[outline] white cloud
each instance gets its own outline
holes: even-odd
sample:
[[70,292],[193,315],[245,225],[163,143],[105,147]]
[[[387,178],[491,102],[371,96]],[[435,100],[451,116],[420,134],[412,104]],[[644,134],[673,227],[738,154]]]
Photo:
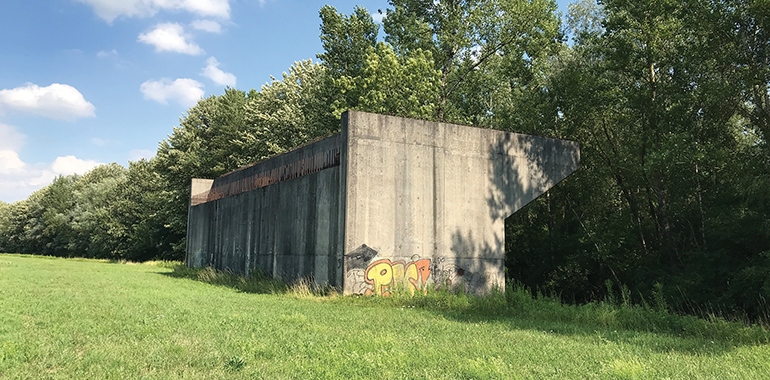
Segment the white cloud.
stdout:
[[218,22],[209,20],[194,20],[190,25],[195,29],[217,34],[221,33],[222,29],[220,24]]
[[0,123],[0,150],[9,150],[18,151],[24,143],[26,136],[20,133],[12,126]]
[[72,155],[67,155],[69,156],[57,157],[52,164],[51,167],[54,173],[62,175],[79,174],[83,174],[101,164],[99,162],[92,160],[85,160],[79,159]]
[[25,165],[18,155],[17,151],[23,146],[26,136],[20,133],[12,126],[0,123],[0,174],[8,174],[18,172],[24,169]]
[[29,84],[24,87],[0,90],[0,110],[5,109],[26,112],[60,120],[72,120],[79,118],[95,116],[95,107],[90,102],[86,101],[81,93],[73,87],[65,84],[54,83],[46,87],[40,87],[34,84]]
[[5,174],[9,174],[19,172],[23,170],[25,166],[24,162],[21,160],[16,152],[11,150],[0,150],[0,175]]
[[183,27],[176,23],[162,23],[157,25],[152,31],[145,33],[139,35],[138,40],[140,42],[155,46],[156,52],[169,51],[192,55],[199,55],[205,53],[200,47],[191,40],[188,40],[189,36],[185,35]]
[[234,88],[236,85],[236,76],[231,73],[227,73],[218,68],[219,62],[213,57],[211,57],[206,61],[207,65],[203,70],[202,75],[210,79],[216,83],[220,85],[232,87]]
[[13,202],[25,199],[32,193],[50,184],[57,175],[83,174],[101,164],[96,161],[79,159],[74,156],[57,157],[50,165],[43,163],[31,164],[23,162],[19,157],[17,152],[10,150],[0,150],[0,201]]
[[33,192],[51,183],[57,175],[82,174],[101,164],[96,161],[79,159],[71,155],[56,158],[51,164],[43,163],[25,163],[18,154],[24,144],[26,136],[18,132],[14,127],[0,123],[0,201],[13,202],[25,199]]
[[145,149],[134,149],[129,152],[129,160],[132,161],[138,161],[143,158],[148,160],[152,158],[156,155],[156,151],[149,150]]
[[376,13],[371,13],[371,16],[374,22],[375,21],[377,23],[381,23],[386,15],[386,13],[385,12],[379,13],[381,12],[374,12]]
[[[114,19],[120,16],[133,17],[150,17],[156,15],[160,10],[179,11],[185,11],[205,17],[215,17],[229,20],[230,14],[229,0],[77,0],[80,2],[88,5],[92,7],[97,15],[106,21],[111,23]],[[261,5],[264,0],[260,0]]]
[[100,51],[97,53],[97,57],[102,59],[109,58],[116,58],[118,57],[118,53],[115,48],[110,51]]
[[19,170],[8,173],[0,171],[0,201],[11,203],[25,199],[33,192],[40,189],[46,184],[50,183],[56,176],[50,172],[43,173],[39,168],[33,171],[27,171]]
[[174,100],[181,105],[187,107],[191,107],[197,103],[204,95],[203,84],[192,79],[186,78],[180,78],[173,81],[166,79],[161,79],[160,81],[150,80],[145,82],[140,86],[140,90],[146,99],[150,100],[154,100],[162,104],[167,104],[169,100]]

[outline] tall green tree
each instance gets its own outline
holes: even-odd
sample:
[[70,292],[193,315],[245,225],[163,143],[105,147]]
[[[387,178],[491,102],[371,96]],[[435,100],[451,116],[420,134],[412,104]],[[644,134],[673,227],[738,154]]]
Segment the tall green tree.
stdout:
[[294,147],[320,137],[327,136],[340,129],[338,117],[334,115],[332,105],[337,97],[330,85],[329,70],[326,66],[308,60],[296,63],[289,68],[288,72],[284,72],[281,79],[272,78],[271,82],[262,86],[261,90],[249,99],[243,109],[245,126],[232,142],[242,153],[238,161],[240,165],[245,165],[288,150]]
[[377,41],[380,25],[374,22],[369,11],[357,5],[350,16],[338,12],[334,7],[326,5],[319,12],[321,23],[320,27],[321,33],[320,38],[323,45],[323,52],[316,55],[326,70],[320,76],[323,80],[323,86],[331,90],[331,98],[326,99],[333,108],[337,117],[347,109],[357,109],[359,105],[359,100],[363,95],[364,88],[353,86],[348,81],[341,78],[360,78],[364,73],[365,63],[368,55],[372,53]]
[[176,235],[171,231],[167,221],[173,219],[167,200],[170,195],[167,189],[163,186],[164,182],[159,174],[155,170],[155,163],[151,160],[142,159],[134,162],[130,162],[124,182],[115,190],[117,196],[109,205],[109,214],[115,221],[112,230],[114,235],[118,237],[114,251],[113,258],[134,261],[144,261],[152,259],[162,259],[169,260],[180,258],[174,254],[173,245],[179,242],[172,240]]
[[[729,17],[711,18],[715,22],[721,26],[720,31],[722,36],[719,40],[724,41],[726,35],[735,42],[733,53],[740,68],[740,81],[743,90],[744,102],[741,108],[741,115],[750,122],[750,128],[754,128],[761,133],[765,141],[770,138],[770,1],[764,0],[745,1],[731,0],[716,2],[715,8]],[[716,48],[724,49],[725,44]]]
[[[439,93],[435,119],[478,124],[489,124],[485,118],[501,111],[493,99],[501,87],[506,91],[514,91],[526,88],[538,73],[538,63],[551,55],[551,49],[556,48],[561,37],[555,1],[546,0],[505,0],[483,1],[452,0],[446,1],[405,0],[391,0],[384,22],[385,40],[393,46],[397,53],[404,55],[415,50],[430,52],[434,63],[434,68],[440,72]],[[472,83],[473,95],[463,87]]]
[[[766,288],[768,232],[762,219],[768,214],[763,191],[758,191],[768,168],[761,148],[764,144],[740,110],[745,106],[745,86],[741,85],[740,41],[732,32],[731,9],[722,2],[642,2],[604,1],[602,10],[580,2],[571,8],[577,11],[568,18],[576,39],[573,47],[565,47],[547,72],[544,114],[556,114],[555,135],[581,141],[582,170],[512,219],[507,228],[511,236],[511,273],[521,276],[528,285],[545,287],[575,300],[589,300],[602,296],[605,279],[618,285],[627,285],[649,297],[656,282],[665,284],[674,305],[684,308],[687,304],[704,306],[710,302],[757,316],[756,303]],[[598,16],[602,18],[602,28],[596,28]]]
[[238,145],[232,143],[246,126],[244,106],[251,97],[256,96],[256,91],[247,93],[233,89],[227,89],[224,95],[209,97],[201,100],[189,110],[169,137],[160,142],[156,157],[153,161],[155,171],[161,176],[163,191],[168,200],[161,212],[167,217],[166,224],[173,253],[169,256],[179,259],[184,258],[187,217],[187,209],[189,202],[191,178],[214,178],[235,169],[241,165],[240,152],[236,151]]
[[440,72],[435,70],[430,53],[419,50],[408,52],[404,55],[398,55],[388,43],[380,42],[366,57],[363,63],[363,70],[359,76],[343,76],[335,81],[335,87],[345,95],[355,94],[355,106],[344,101],[335,104],[335,116],[349,109],[355,109],[377,113],[429,119],[435,117],[438,97]]
[[331,101],[333,113],[337,118],[344,111],[351,109],[388,114],[426,118],[435,117],[438,91],[438,79],[440,75],[434,68],[434,63],[430,52],[419,49],[411,50],[402,54],[396,53],[389,44],[376,41],[380,25],[374,22],[370,13],[364,8],[357,6],[350,16],[338,13],[334,7],[326,6],[320,10],[321,24],[321,38],[325,52],[316,55],[326,69],[322,76],[332,96]]
[[335,8],[326,4],[319,12],[321,23],[321,33],[320,37],[324,51],[316,56],[329,70],[330,77],[337,78],[344,76],[355,77],[362,75],[366,57],[376,45],[379,29],[379,25],[374,22],[369,11],[360,6],[356,6],[353,13],[348,16],[338,12]]
[[100,165],[78,178],[74,185],[74,204],[65,215],[70,219],[69,225],[72,230],[72,234],[67,245],[68,256],[90,257],[107,259],[119,257],[127,249],[126,244],[125,228],[116,217],[116,215],[110,213],[110,206],[121,199],[119,189],[124,186],[127,180],[127,169],[115,163]]

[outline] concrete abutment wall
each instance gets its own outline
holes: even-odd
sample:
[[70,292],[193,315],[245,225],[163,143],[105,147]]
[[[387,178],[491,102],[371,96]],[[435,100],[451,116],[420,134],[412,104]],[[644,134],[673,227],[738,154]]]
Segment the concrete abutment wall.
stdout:
[[228,174],[214,180],[193,180],[188,229],[187,266],[208,266],[243,274],[258,268],[265,273],[286,279],[312,275],[317,282],[342,287],[346,293],[386,294],[394,284],[401,283],[412,290],[424,290],[431,284],[463,284],[469,291],[480,292],[494,286],[504,286],[504,219],[576,170],[579,165],[579,145],[573,142],[465,126],[350,111],[343,115],[342,130],[339,134]]
[[458,285],[461,281],[470,291],[479,292],[496,286],[504,289],[504,222],[507,217],[576,170],[579,164],[579,146],[573,142],[480,128],[357,112],[350,112],[346,121],[348,148],[346,225],[345,232],[345,293],[387,293],[388,285],[401,280],[414,290],[424,289],[428,283]]
[[339,134],[225,175],[214,180],[208,188],[200,185],[200,180],[194,179],[188,219],[187,265],[191,267],[212,266],[218,269],[246,275],[257,269],[268,275],[285,279],[312,276],[319,282],[342,286],[342,247],[340,243],[343,230],[343,213],[344,195],[340,161],[342,142]]

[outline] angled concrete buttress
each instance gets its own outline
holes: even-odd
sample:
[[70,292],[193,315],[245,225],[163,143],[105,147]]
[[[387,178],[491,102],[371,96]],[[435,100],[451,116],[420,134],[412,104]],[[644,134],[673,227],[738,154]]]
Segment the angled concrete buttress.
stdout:
[[214,180],[193,179],[188,220],[187,265],[191,267],[209,266],[246,275],[255,270],[284,279],[311,276],[318,282],[341,287],[345,293],[387,294],[396,283],[413,291],[427,289],[428,285],[464,284],[465,288],[478,293],[495,286],[504,288],[504,220],[579,168],[579,145],[574,142],[473,127],[350,111],[343,115],[341,133],[227,174]]

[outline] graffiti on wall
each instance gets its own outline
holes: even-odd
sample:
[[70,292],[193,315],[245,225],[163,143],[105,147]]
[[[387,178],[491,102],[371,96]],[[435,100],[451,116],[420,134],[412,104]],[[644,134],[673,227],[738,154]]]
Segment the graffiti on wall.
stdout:
[[466,269],[456,263],[446,259],[445,257],[440,257],[435,260],[434,267],[434,280],[438,287],[445,285],[454,288],[463,286],[465,291],[469,291],[475,293],[480,293],[492,286],[499,285],[496,273],[473,272]]
[[401,287],[413,294],[419,290],[426,294],[430,283],[436,288],[447,286],[456,289],[462,286],[464,290],[476,293],[481,292],[490,285],[497,284],[497,276],[493,273],[472,272],[457,264],[454,260],[441,256],[434,258],[422,258],[417,254],[408,259],[395,259],[378,257],[378,251],[364,244],[345,256],[346,277],[345,282],[346,292],[357,294],[389,296],[394,289]]
[[388,259],[380,259],[370,264],[364,272],[364,278],[367,284],[372,287],[366,289],[365,294],[369,295],[373,294],[385,296],[390,295],[390,290],[395,286],[403,285],[413,295],[417,289],[427,292],[428,279],[431,272],[431,259],[422,259],[405,263],[404,260],[392,262]]

